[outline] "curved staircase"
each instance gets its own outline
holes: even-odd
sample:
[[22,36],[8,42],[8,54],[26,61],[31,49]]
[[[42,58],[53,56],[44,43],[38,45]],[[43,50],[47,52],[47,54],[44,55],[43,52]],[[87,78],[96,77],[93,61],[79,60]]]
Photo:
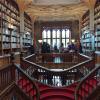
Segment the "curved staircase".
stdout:
[[[40,93],[40,99],[38,100],[75,100],[75,92],[77,85],[78,87],[78,82],[76,83],[74,83],[68,86],[62,87],[52,87],[39,82],[36,82],[37,85]],[[33,88],[32,90],[32,85],[29,81],[24,79],[25,78],[23,78],[19,80],[18,83],[20,87],[21,87],[23,91],[34,98],[33,100],[36,100],[36,92],[35,92]],[[88,82],[85,84],[85,88],[83,85],[80,92],[79,90],[79,95],[78,93],[79,99],[77,100],[84,100],[80,98],[85,95],[86,96],[88,95],[89,91],[92,91],[93,87],[98,83],[96,79],[90,79],[89,81],[88,79],[89,83]]]
[[[87,97],[91,94],[93,90],[95,90],[98,85],[100,85],[100,73],[98,73],[100,69],[100,66],[94,68],[88,71],[91,73],[87,73],[85,77],[84,74],[83,76],[75,77],[76,75],[76,70],[78,74],[81,70],[81,74],[83,74],[84,70],[85,69],[81,69],[88,64],[88,68],[89,66],[89,62],[92,62],[92,60],[88,60],[81,64],[79,64],[67,70],[59,72],[50,71],[42,67],[28,61],[27,62],[25,61],[23,65],[26,65],[24,66],[19,66],[14,64],[14,63],[11,65],[12,67],[9,66],[10,69],[5,72],[4,70],[0,70],[0,77],[2,80],[0,83],[1,86],[0,87],[3,86],[2,82],[4,82],[6,79],[8,82],[9,77],[8,76],[12,71],[12,78],[16,81],[16,85],[19,86],[19,87],[24,94],[30,98],[28,99],[23,99],[26,100],[87,100]],[[48,84],[46,81],[47,81],[50,76],[50,75],[55,77],[51,79],[57,80],[56,79],[55,76],[59,77],[60,80],[64,79],[64,83],[65,82],[65,78],[67,83],[67,81],[70,81],[69,84],[63,83],[65,84],[63,86],[62,82],[60,86],[54,84]],[[40,75],[42,76],[38,79],[37,77],[30,77],[30,74],[27,73],[26,69],[31,66],[33,71],[32,73],[34,72],[34,68],[41,72],[39,74]],[[44,83],[41,81],[45,81],[45,82]],[[15,76],[17,77],[13,77],[13,75]],[[76,76],[81,75],[79,74]],[[7,78],[5,77],[6,75],[7,77]],[[72,73],[75,72],[74,74]],[[48,74],[48,78],[47,77]],[[46,76],[46,80],[45,78]],[[52,82],[54,82],[53,80]],[[2,96],[1,94],[0,96]],[[22,98],[21,100],[23,100]],[[10,81],[11,83],[11,80]]]
[[[75,83],[69,86],[65,87],[54,87],[48,86],[38,82],[35,83],[39,86],[38,87],[40,94],[40,99],[38,100],[74,100],[74,96],[76,85],[77,87],[77,83]],[[30,81],[26,80],[23,78],[24,79],[20,79],[18,82],[18,84],[23,91],[29,95],[31,95],[33,98],[33,100],[36,100],[36,95],[35,97],[36,93],[34,90],[33,88],[32,90],[32,84],[28,82]]]

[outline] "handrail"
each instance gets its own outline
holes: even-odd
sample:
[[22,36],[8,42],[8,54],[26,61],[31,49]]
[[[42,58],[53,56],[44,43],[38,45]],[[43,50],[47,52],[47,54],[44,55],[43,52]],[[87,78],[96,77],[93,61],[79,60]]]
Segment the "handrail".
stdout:
[[64,72],[63,73],[67,71],[71,70],[83,65],[92,61],[94,60],[92,59],[90,59],[81,63],[75,65],[70,68],[69,68],[62,70],[58,71],[52,70],[42,66],[37,64],[33,62],[31,62],[27,60],[24,59],[22,60],[32,65],[35,65],[35,68],[40,68],[46,70],[50,72],[58,72],[56,73],[60,72]]
[[0,68],[0,91],[2,91],[4,89],[10,84],[14,81],[15,81],[15,74],[14,76],[15,72],[14,73],[15,69],[12,64],[8,64],[10,65],[4,67],[5,68],[1,67],[3,68]]
[[[84,96],[88,96],[91,92],[91,91],[97,87],[98,83],[99,82],[91,83],[91,84],[95,86],[92,87],[92,90],[90,86],[90,89],[88,86],[88,93],[83,91],[82,90],[83,87],[85,89],[87,87],[85,87],[87,83],[90,84],[90,82],[88,82],[92,79],[96,79],[96,81],[98,81],[97,78],[100,77],[100,72],[97,72],[100,70],[100,66],[96,67],[88,74],[88,75],[83,78],[77,87],[75,91],[75,100],[79,100],[80,97],[81,99],[82,100],[86,97]],[[99,81],[100,81],[100,80],[99,79]],[[81,93],[82,93],[82,94],[81,95]],[[79,98],[78,99],[78,97],[79,97]]]
[[[91,57],[81,54],[79,54],[87,59],[86,61],[85,59],[85,61],[75,65],[70,68],[68,68],[64,70],[62,70],[62,72],[73,69],[84,64],[89,62],[93,60]],[[33,56],[37,56],[34,54],[28,56],[24,58],[23,57],[23,61],[25,61],[26,62],[34,65],[38,68],[44,69],[50,71],[51,71],[51,70],[42,66],[37,64],[34,62],[29,61],[28,59]],[[54,72],[56,72],[55,70]],[[61,72],[60,70],[59,72]]]
[[[51,53],[53,54],[49,53],[43,53],[39,54],[33,54],[28,56],[23,59],[28,60],[32,62],[37,62],[37,59],[40,55],[41,57],[42,63],[51,62],[53,62],[54,57],[56,56],[61,58],[62,60],[63,58],[63,62],[73,62],[74,58],[75,55],[77,58],[77,62],[79,63],[85,61],[83,60],[87,60],[91,58],[91,57],[78,53],[77,54],[73,53]],[[69,58],[70,58],[70,59],[69,60]],[[83,59],[80,59],[81,58]]]
[[[36,100],[39,100],[40,96],[38,87],[35,81],[30,77],[28,77],[30,76],[26,74],[21,68],[21,67],[16,64],[14,64],[18,72],[18,78],[17,76],[18,79],[16,80],[19,80],[21,76],[23,79],[23,77],[27,79],[28,79],[31,84],[33,85],[33,90],[35,87],[36,93]],[[25,76],[26,77],[24,77],[24,76]]]
[[[94,59],[89,57],[88,60],[87,60],[83,62],[73,66],[73,67],[66,69],[58,71],[52,70],[44,67],[35,63],[36,62],[31,62],[26,59],[27,58],[22,59],[22,69],[24,69],[27,74],[33,78],[34,78],[40,81],[41,82],[46,83],[44,84],[48,84],[52,86],[52,85],[57,86],[57,85],[56,83],[52,83],[53,80],[54,82],[57,78],[55,77],[59,77],[60,81],[61,79],[61,83],[62,85],[60,86],[65,86],[80,80],[83,76],[87,74],[93,69],[95,65],[94,64]],[[37,69],[38,73],[37,76],[35,75],[34,74]],[[32,57],[31,55],[30,57]],[[50,77],[51,75],[51,79]]]
[[0,99],[3,98],[6,93],[7,91],[8,93],[8,89],[9,90],[14,86],[15,82],[12,82],[8,87],[7,86],[5,90],[4,88],[3,92],[2,90],[0,94]]
[[[11,98],[11,95],[14,96],[16,95],[16,97],[20,98],[20,100],[26,99],[25,100],[30,100],[28,96],[22,92],[22,90],[21,89],[19,89],[19,87],[16,84],[15,82],[12,82],[9,86],[0,93],[0,100],[3,100],[4,98],[6,99],[7,98],[7,99],[10,99]],[[5,98],[5,96],[7,97]],[[12,95],[13,94],[13,95]],[[17,95],[16,94],[17,94]],[[23,96],[24,95],[24,96]]]
[[[9,65],[3,68],[4,67],[0,68],[0,95],[4,89],[5,89],[14,82],[16,81],[16,82],[18,86],[18,83],[21,77],[23,78],[23,77],[28,80],[30,81],[31,85],[32,85],[34,90],[35,90],[36,94],[36,100],[39,100],[39,91],[35,81],[33,81],[33,79],[28,76],[20,67],[21,66],[17,66],[19,65],[12,63],[14,64],[9,64]],[[16,74],[16,78],[15,76]]]

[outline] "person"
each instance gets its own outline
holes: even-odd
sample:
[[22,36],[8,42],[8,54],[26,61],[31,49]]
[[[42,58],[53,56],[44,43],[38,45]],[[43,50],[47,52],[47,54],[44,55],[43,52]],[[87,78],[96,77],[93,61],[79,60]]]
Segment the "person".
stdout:
[[61,45],[59,49],[59,52],[62,53],[64,52],[64,46],[62,42]]
[[83,53],[82,46],[80,42],[79,47],[79,53]]
[[32,73],[32,77],[36,78],[34,79],[39,79],[39,74],[38,69],[34,69],[34,72]]
[[54,52],[58,52],[58,49],[56,43],[54,46]]
[[72,43],[68,45],[68,51],[71,52],[77,52],[77,49],[75,44],[71,42]]
[[52,78],[53,80],[53,75],[50,73],[48,73],[47,76],[47,83],[50,85],[54,84],[53,83]]
[[65,74],[63,74],[60,76],[61,80],[62,86],[65,85],[66,85],[66,79]]
[[47,42],[46,48],[46,52],[49,53],[50,53],[50,46]]
[[82,48],[81,42],[78,40],[77,39],[76,48],[77,46],[77,50],[79,53],[83,53]]
[[42,53],[46,53],[46,42],[43,42],[42,46],[41,47],[41,51]]

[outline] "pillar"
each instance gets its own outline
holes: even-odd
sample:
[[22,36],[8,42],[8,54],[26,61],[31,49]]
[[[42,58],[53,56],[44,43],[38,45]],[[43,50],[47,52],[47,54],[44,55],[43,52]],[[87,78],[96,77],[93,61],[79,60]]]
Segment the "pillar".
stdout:
[[93,33],[94,33],[94,7],[91,7],[90,11],[89,9],[90,13],[90,32]]
[[80,22],[82,22],[82,18],[79,18],[79,40],[81,38],[82,34],[81,27],[82,23]]
[[23,50],[23,41],[24,29],[24,11],[20,11],[20,43],[21,53]]

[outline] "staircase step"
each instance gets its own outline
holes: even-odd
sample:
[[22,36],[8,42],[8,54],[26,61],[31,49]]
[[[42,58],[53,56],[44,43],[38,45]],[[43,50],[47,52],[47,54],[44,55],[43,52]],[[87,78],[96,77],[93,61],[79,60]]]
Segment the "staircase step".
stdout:
[[72,99],[73,100],[74,100],[74,95],[71,93],[59,91],[50,91],[44,94],[41,94],[40,100],[41,99],[45,100],[45,98],[49,98],[50,97],[54,98],[57,97],[57,98],[61,96],[62,98],[62,96],[68,98]]
[[[40,96],[40,100],[74,100],[74,95],[76,87],[78,84],[79,83],[75,83],[70,85],[66,87],[57,87],[59,88],[55,87],[51,87],[37,82],[38,86],[39,86]],[[28,80],[21,78],[18,82],[18,83],[23,90],[24,92],[33,97],[34,97],[34,100],[35,100],[36,95],[36,91],[33,89],[32,85]],[[88,89],[89,87],[91,92],[93,87],[96,83],[97,85],[97,81],[94,79],[90,79],[89,82],[90,83],[86,82],[86,85],[82,87],[82,91],[81,92],[80,90],[79,97],[83,97],[84,95],[88,94]]]

